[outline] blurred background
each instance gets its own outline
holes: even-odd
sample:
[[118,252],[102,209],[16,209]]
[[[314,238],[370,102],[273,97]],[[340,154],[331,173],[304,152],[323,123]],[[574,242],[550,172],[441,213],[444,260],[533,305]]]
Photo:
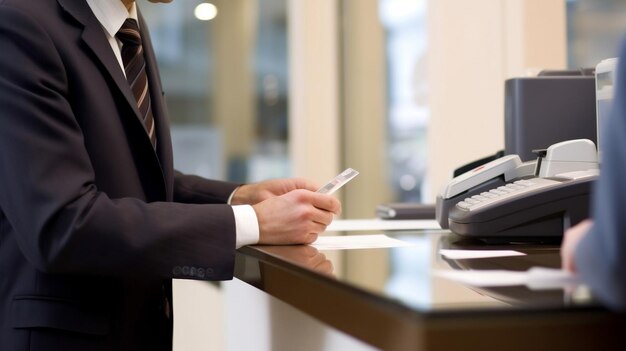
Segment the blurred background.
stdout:
[[[289,153],[290,91],[288,0],[217,0],[210,2],[189,0],[174,2],[165,6],[141,6],[143,14],[149,24],[160,66],[172,123],[177,168],[187,172],[215,178],[244,182],[295,175]],[[346,55],[355,60],[374,60],[366,55],[378,55],[377,68],[382,70],[382,81],[367,80],[368,73],[353,77],[360,84],[375,85],[385,105],[379,117],[385,129],[377,149],[384,150],[379,156],[385,159],[386,173],[382,179],[385,183],[368,186],[390,188],[389,199],[395,201],[430,201],[421,194],[427,167],[427,132],[430,118],[428,72],[427,0],[383,0],[354,2],[337,0],[336,46],[337,84],[352,84],[341,81]],[[569,0],[565,2],[568,68],[593,67],[602,59],[616,55],[616,46],[626,28],[626,2],[615,0]],[[363,12],[374,12],[370,26],[379,32],[378,52],[346,53],[340,45],[355,39],[342,37],[349,34],[350,14],[342,14],[342,10],[355,8]],[[342,125],[347,129],[366,128],[361,124]],[[339,89],[339,117],[344,103]],[[488,69],[484,67],[468,67],[468,69]]]
[[[373,218],[376,204],[391,201],[432,202],[439,187],[451,178],[453,168],[503,149],[503,80],[543,68],[569,68],[594,67],[601,59],[615,56],[626,27],[626,2],[617,0],[486,0],[464,1],[440,0],[181,0],[165,5],[153,5],[143,1],[138,3],[151,31],[169,107],[176,168],[187,173],[240,182],[253,182],[268,178],[300,176],[322,183],[348,166],[359,170],[362,174],[339,194],[343,202],[345,218]],[[202,289],[187,282],[177,282],[177,298],[194,302],[189,306],[178,300],[177,329],[177,349],[202,349],[202,343],[183,344],[187,336],[228,329],[222,314],[228,303],[221,290],[204,282]],[[197,309],[203,298],[213,317],[198,320]],[[222,341],[205,341],[217,349],[231,348]],[[392,260],[411,259],[381,257],[381,270]],[[184,318],[196,318],[183,328]]]

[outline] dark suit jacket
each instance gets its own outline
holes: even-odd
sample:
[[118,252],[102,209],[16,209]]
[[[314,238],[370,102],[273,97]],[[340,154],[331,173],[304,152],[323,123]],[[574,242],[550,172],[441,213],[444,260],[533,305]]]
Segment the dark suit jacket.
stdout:
[[235,247],[235,227],[232,209],[224,203],[236,184],[201,179],[176,173],[173,169],[171,144],[163,93],[148,33],[144,29],[143,36],[158,143],[156,153],[140,121],[135,101],[101,26],[84,0],[0,0],[0,350],[154,350],[171,348],[171,324],[165,315],[164,301],[172,277],[213,280],[232,279]]
[[599,298],[613,308],[626,309],[626,42],[621,51],[616,79],[616,87],[612,112],[605,125],[601,127],[601,140],[602,160],[600,177],[594,190],[593,207],[594,225],[584,239],[580,242],[575,254],[575,262],[581,276]]

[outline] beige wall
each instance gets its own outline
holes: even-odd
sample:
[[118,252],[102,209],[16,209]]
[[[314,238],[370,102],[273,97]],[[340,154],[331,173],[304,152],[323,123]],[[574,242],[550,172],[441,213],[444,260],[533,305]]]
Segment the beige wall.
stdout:
[[[258,8],[258,0],[215,0],[211,1],[220,9],[219,15],[212,22],[212,35],[213,45],[211,49],[215,58],[215,75],[214,79],[215,91],[213,109],[211,115],[216,117],[218,126],[224,134],[222,138],[225,162],[234,159],[241,159],[247,157],[253,150],[253,143],[255,139],[256,118],[255,109],[254,75],[252,61],[256,36],[256,23]],[[222,169],[229,168],[227,162]]]
[[341,23],[342,53],[341,57],[342,83],[342,128],[341,139],[343,168],[351,167],[359,171],[360,175],[343,189],[345,208],[344,215],[348,218],[369,218],[374,216],[374,209],[379,203],[389,201],[391,194],[388,177],[386,146],[387,130],[386,112],[387,108],[386,93],[385,33],[379,17],[378,8],[379,0],[344,0],[342,4]]
[[472,1],[434,0],[429,2],[428,18],[429,44],[429,84],[431,116],[428,146],[428,181],[425,187],[427,199],[432,201],[442,185],[450,179],[454,168],[471,161],[494,153],[504,148],[504,82],[507,78],[521,75],[529,69],[540,67],[551,68],[566,68],[565,0],[476,0]]
[[337,13],[337,2],[333,0],[308,1],[292,0],[288,2],[289,58],[289,148],[293,175],[311,179],[321,184],[337,174],[340,168],[339,129],[339,72],[338,68],[339,50]]

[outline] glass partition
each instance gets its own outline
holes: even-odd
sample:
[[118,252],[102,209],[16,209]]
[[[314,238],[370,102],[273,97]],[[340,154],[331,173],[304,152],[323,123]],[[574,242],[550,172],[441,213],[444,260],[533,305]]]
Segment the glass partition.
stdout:
[[176,1],[166,5],[138,4],[149,26],[158,61],[170,115],[176,168],[182,171],[207,177],[242,182],[250,182],[268,178],[288,176],[289,169],[287,153],[287,119],[288,93],[286,0],[215,0],[210,3],[199,1]]
[[385,39],[388,104],[387,108],[388,136],[387,144],[388,166],[390,170],[390,186],[393,190],[394,201],[411,202],[421,202],[421,187],[426,169],[426,134],[429,118],[429,110],[427,102],[428,87],[426,73],[428,43],[426,30],[427,4],[426,0],[415,1],[393,0],[380,0],[379,5],[380,17],[385,29]]
[[567,5],[568,67],[573,68],[594,67],[603,59],[617,56],[621,41],[626,33],[626,2],[619,0],[568,0]]

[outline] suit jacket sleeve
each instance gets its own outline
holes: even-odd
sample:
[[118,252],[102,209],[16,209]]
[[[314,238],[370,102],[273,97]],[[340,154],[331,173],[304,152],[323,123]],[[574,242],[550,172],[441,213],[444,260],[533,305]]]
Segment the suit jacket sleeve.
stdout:
[[179,172],[175,172],[174,191],[174,201],[184,203],[226,203],[233,191],[241,184],[221,181],[211,180],[192,175],[186,175]]
[[[7,8],[0,8],[0,145],[0,224],[9,224],[24,256],[41,271],[62,273],[194,278],[209,279],[232,279],[235,247],[235,227],[232,209],[224,204],[187,204],[164,202],[147,203],[136,198],[111,198],[95,186],[95,173],[90,160],[94,155],[87,154],[80,126],[73,112],[69,91],[72,87],[63,64],[63,57],[44,28],[23,13]],[[225,195],[217,193],[209,196],[216,202]],[[0,238],[7,233],[7,227],[0,226]]]
[[593,212],[594,224],[588,233],[579,244],[575,254],[576,265],[582,278],[600,299],[612,307],[626,309],[626,277],[624,271],[626,264],[626,192],[626,45],[621,52],[617,77],[617,84],[611,116],[601,128],[602,157],[601,174],[594,191],[593,202]]

